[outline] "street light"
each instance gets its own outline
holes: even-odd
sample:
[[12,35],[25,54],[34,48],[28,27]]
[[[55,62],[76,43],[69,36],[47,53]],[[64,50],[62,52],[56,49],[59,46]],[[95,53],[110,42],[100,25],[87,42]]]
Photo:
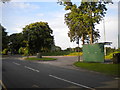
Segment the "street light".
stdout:
[[[106,38],[105,27],[105,21],[103,17],[103,23],[104,35],[104,42],[106,42]],[[104,43],[104,54],[106,57],[106,48]]]

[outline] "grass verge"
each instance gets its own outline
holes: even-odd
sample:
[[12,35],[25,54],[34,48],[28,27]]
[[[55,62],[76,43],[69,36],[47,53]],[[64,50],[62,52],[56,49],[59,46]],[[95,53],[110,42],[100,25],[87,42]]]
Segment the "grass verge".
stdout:
[[47,61],[52,61],[57,59],[55,58],[37,58],[33,57],[31,58],[25,58],[25,60],[34,60]]
[[119,68],[120,64],[110,64],[96,63],[89,63],[79,62],[75,62],[74,65],[81,68],[94,71],[103,73],[109,75],[120,76],[120,70],[119,72],[120,66]]

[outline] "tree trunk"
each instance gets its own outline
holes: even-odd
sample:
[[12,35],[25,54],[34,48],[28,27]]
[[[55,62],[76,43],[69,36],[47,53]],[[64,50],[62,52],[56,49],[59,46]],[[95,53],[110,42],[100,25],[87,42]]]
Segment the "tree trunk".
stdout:
[[[93,23],[91,20],[90,25],[90,44],[93,44],[93,32],[92,23]],[[89,7],[90,11],[90,19],[92,20],[92,11],[91,7]]]
[[82,34],[82,35],[82,40],[83,46],[85,44],[84,39],[85,41],[84,34]]
[[93,32],[92,27],[91,25],[91,29],[90,38],[90,44],[93,44]]
[[40,52],[38,53],[37,54],[37,58],[42,58],[42,56]]

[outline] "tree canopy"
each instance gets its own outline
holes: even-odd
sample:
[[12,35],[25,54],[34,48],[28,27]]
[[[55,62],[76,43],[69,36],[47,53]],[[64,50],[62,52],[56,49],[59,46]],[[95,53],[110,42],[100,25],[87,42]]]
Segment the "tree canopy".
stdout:
[[51,45],[55,44],[54,43],[54,39],[52,35],[53,31],[52,30],[49,26],[47,22],[35,22],[37,23],[32,23],[28,25],[25,26],[25,28],[23,28],[23,34],[26,41],[27,41],[28,47],[30,51],[30,53],[37,53],[42,51],[47,50],[51,48]]
[[19,48],[22,47],[26,47],[24,42],[22,41],[24,41],[23,34],[21,33],[14,33],[10,35],[9,38],[9,48],[12,53],[18,53]]
[[65,14],[65,22],[70,30],[68,33],[68,37],[69,36],[71,41],[76,41],[74,40],[81,39],[83,41],[83,45],[86,41],[86,43],[91,43],[92,45],[92,43],[97,41],[100,36],[99,33],[98,29],[95,29],[95,25],[99,23],[105,15],[107,10],[106,5],[104,5],[108,3],[112,0],[93,0],[93,2],[91,2],[87,0],[82,0],[79,6],[76,6],[78,5],[72,3],[71,0],[59,0],[60,4],[65,6],[65,10],[68,10],[69,12]]

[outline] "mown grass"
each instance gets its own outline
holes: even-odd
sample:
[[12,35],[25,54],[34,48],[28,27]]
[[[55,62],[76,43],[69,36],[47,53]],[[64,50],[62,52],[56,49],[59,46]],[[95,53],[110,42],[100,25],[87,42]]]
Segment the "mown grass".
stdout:
[[55,58],[37,58],[33,57],[31,58],[25,58],[25,60],[38,60],[43,61],[47,61],[58,60]]
[[75,62],[74,65],[81,68],[94,71],[103,73],[109,75],[111,75],[120,76],[120,70],[119,72],[120,68],[120,66],[119,68],[120,64],[110,64],[96,63],[91,63],[79,62]]

